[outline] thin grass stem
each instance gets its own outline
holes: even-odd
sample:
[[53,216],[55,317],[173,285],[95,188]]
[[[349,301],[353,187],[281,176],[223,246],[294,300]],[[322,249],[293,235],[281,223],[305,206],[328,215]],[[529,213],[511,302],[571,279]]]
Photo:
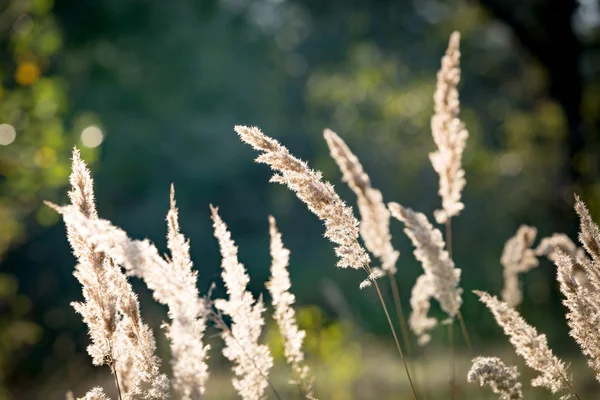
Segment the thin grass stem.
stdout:
[[[455,399],[455,357],[453,327],[453,321],[448,324],[448,337],[450,349],[451,356],[450,363],[450,391],[451,399]],[[446,231],[446,248],[449,255],[450,259],[452,259],[452,237],[451,218],[448,218],[445,223]]]
[[395,306],[402,337],[407,353],[409,359],[413,359],[412,347],[410,342],[408,328],[405,317],[403,311],[399,290],[395,277],[392,273],[388,271],[388,276],[390,283],[391,290]]
[[561,374],[561,376],[564,381],[567,385],[571,394],[572,394],[579,400],[581,400],[577,393],[575,391],[569,379],[567,379],[567,377]]
[[110,351],[110,362],[109,362],[112,372],[114,376],[115,383],[119,400],[122,400],[122,396],[117,372],[114,363],[113,350],[112,340],[108,340]]
[[473,353],[473,349],[469,334],[461,311],[459,310],[457,315],[458,317],[459,323],[463,337],[463,338],[469,349],[470,353]]
[[301,399],[306,399],[307,396],[304,393],[300,385],[300,384],[295,385],[297,386],[299,393]]
[[450,366],[450,379],[449,383],[450,389],[450,398],[455,400],[456,396],[456,381],[455,376],[456,378],[455,363],[455,349],[454,345],[453,322],[448,324],[448,337],[450,348],[451,359]]
[[[418,400],[419,398],[411,377],[408,366],[392,321],[387,308],[380,289],[376,279],[373,279],[373,283],[376,289],[377,293],[385,314],[394,339],[395,343],[403,364],[406,373],[409,381],[414,399]],[[367,264],[364,268],[368,275],[371,276],[372,272],[371,268]]]
[[445,224],[446,232],[446,238],[445,236],[446,244],[446,248],[449,255],[450,260],[453,256],[452,245],[452,233],[451,218],[448,218]]
[[[408,327],[404,314],[402,305],[398,286],[395,277],[395,275],[388,271],[388,276],[390,283],[392,295],[394,302],[402,337],[407,353],[408,358],[412,364],[412,373],[415,385],[419,390],[419,380],[416,372],[417,368],[415,365]],[[419,394],[421,392],[417,390]]]
[[114,366],[114,363],[111,363],[111,367],[114,377],[117,390],[118,398],[120,400],[122,400],[122,396],[117,372]]
[[[458,317],[461,330],[464,340],[472,354],[473,350],[470,338],[464,319],[460,310],[458,312]],[[448,219],[445,225],[446,227],[446,242],[447,246],[446,246],[450,259],[453,255],[452,246],[452,235],[451,218]]]

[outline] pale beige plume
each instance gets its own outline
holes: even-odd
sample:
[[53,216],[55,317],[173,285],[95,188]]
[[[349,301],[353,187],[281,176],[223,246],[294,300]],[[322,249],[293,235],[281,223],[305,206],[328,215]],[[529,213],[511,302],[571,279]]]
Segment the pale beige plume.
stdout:
[[519,374],[516,367],[507,367],[499,358],[493,357],[478,357],[472,360],[472,366],[467,375],[467,382],[473,382],[478,381],[481,386],[488,385],[494,393],[499,394],[498,400],[523,400],[522,385],[518,380]]
[[365,173],[359,160],[352,152],[343,140],[335,132],[325,128],[324,135],[329,148],[331,156],[335,160],[343,174],[343,181],[347,183],[357,196],[358,208],[361,216],[360,227],[360,234],[367,249],[381,261],[381,269],[387,273],[396,274],[396,263],[400,253],[394,249],[391,242],[391,236],[389,228],[390,220],[390,213],[383,201],[383,197],[380,191],[372,187],[369,176]]
[[576,341],[587,358],[589,366],[594,370],[597,380],[600,381],[600,336],[597,331],[600,324],[600,272],[600,258],[598,252],[600,240],[600,230],[592,218],[585,204],[580,198],[576,196],[575,207],[580,219],[580,227],[579,238],[591,259],[569,245],[558,248],[552,252],[553,260],[557,267],[557,279],[560,285],[560,289],[564,297],[563,303],[568,309],[566,316],[570,330],[570,334]]
[[[164,399],[168,397],[169,382],[165,375],[161,374],[159,369],[160,363],[155,354],[155,343],[151,330],[141,319],[138,300],[125,276],[115,264],[113,258],[97,245],[91,238],[87,229],[78,222],[85,220],[94,223],[99,222],[94,200],[93,181],[85,164],[81,159],[76,148],[73,153],[73,171],[70,178],[72,188],[69,194],[71,205],[63,207],[50,205],[63,215],[68,237],[78,262],[75,275],[81,283],[85,302],[72,303],[77,312],[81,314],[88,327],[92,343],[87,349],[95,365],[109,364],[117,375],[122,377],[126,374],[131,377],[129,387],[123,389],[121,395],[124,400],[134,399]],[[103,396],[102,391],[92,390],[89,396]]]
[[287,185],[308,207],[310,211],[325,223],[325,237],[337,245],[336,252],[339,259],[338,267],[344,268],[349,267],[359,269],[366,269],[370,262],[370,258],[363,247],[358,243],[358,222],[353,214],[352,208],[344,203],[329,182],[324,182],[320,172],[310,169],[305,162],[295,157],[282,145],[276,140],[263,134],[258,127],[236,126],[235,129],[241,140],[262,153],[256,160],[256,162],[268,164],[276,173],[270,181]]
[[501,264],[503,265],[504,285],[502,292],[502,299],[510,306],[514,308],[521,303],[523,297],[519,275],[528,271],[538,266],[539,262],[534,251],[531,247],[536,237],[537,229],[533,227],[525,225],[521,225],[514,236],[509,239],[506,243],[501,258]]
[[[397,203],[391,202],[388,206],[393,216],[405,224],[405,232],[412,242],[415,248],[414,252],[416,259],[420,261],[425,273],[428,278],[428,282],[423,282],[418,286],[423,289],[428,288],[428,293],[433,292],[433,296],[440,304],[451,321],[458,313],[462,303],[462,290],[459,285],[460,281],[461,270],[456,267],[445,248],[445,244],[441,232],[432,226],[425,215],[404,207]],[[419,295],[420,300],[426,298],[426,294],[417,294],[413,289],[413,296]],[[429,289],[430,284],[433,288]]]
[[261,298],[257,302],[247,288],[249,277],[244,266],[238,260],[238,250],[226,225],[218,214],[218,210],[211,205],[211,211],[215,236],[218,240],[222,258],[222,277],[227,289],[228,300],[220,299],[215,301],[216,308],[231,318],[231,329],[223,331],[223,338],[226,344],[222,354],[234,364],[233,370],[236,376],[233,380],[233,384],[239,395],[245,400],[257,400],[261,399],[269,383],[267,379],[270,370],[273,364],[273,360],[267,346],[259,344],[259,340],[264,322],[262,314],[266,310]]
[[290,251],[284,247],[281,235],[277,228],[275,218],[269,215],[270,235],[270,252],[272,260],[271,269],[271,277],[266,286],[271,296],[274,309],[273,317],[276,321],[284,343],[284,354],[288,363],[292,367],[295,377],[290,383],[299,385],[306,396],[311,396],[313,392],[313,380],[309,375],[309,368],[305,365],[302,347],[306,332],[298,328],[294,308],[295,296],[290,292],[291,284],[288,268]]
[[462,167],[462,155],[466,145],[468,134],[463,122],[459,118],[460,105],[457,87],[460,80],[460,52],[459,48],[460,36],[459,32],[453,32],[450,38],[448,48],[441,62],[441,67],[437,74],[437,85],[434,97],[434,114],[431,120],[432,135],[437,146],[437,150],[429,155],[433,167],[439,176],[439,194],[442,199],[442,208],[434,213],[438,223],[444,223],[450,218],[459,214],[464,207],[461,201],[461,194],[466,184],[465,173]]
[[[147,240],[131,240],[125,231],[112,225],[110,221],[99,219],[89,219],[69,207],[64,207],[60,209],[64,219],[78,228],[95,248],[110,256],[116,263],[122,266],[131,274],[143,279],[157,301],[168,306],[169,316],[172,323],[166,327],[171,346],[174,387],[178,397],[184,400],[194,400],[200,398],[205,389],[205,384],[208,378],[208,367],[206,363],[208,346],[203,344],[203,337],[206,326],[207,314],[197,289],[197,272],[192,269],[193,265],[189,257],[189,245],[184,236],[180,233],[173,191],[171,197],[171,208],[167,216],[168,228],[168,246],[171,251],[171,260],[167,261],[160,256],[156,247]],[[122,382],[125,388],[131,380],[125,367]],[[150,367],[153,363],[146,362],[153,359],[150,354],[146,354],[144,363]],[[128,361],[136,366],[135,359],[143,353],[138,352]]]
[[481,302],[485,304],[495,317],[497,323],[504,331],[517,354],[521,356],[529,367],[539,372],[539,376],[532,380],[532,385],[545,388],[554,393],[564,390],[571,390],[570,376],[564,363],[556,357],[548,346],[546,336],[537,332],[535,328],[526,323],[519,313],[507,304],[482,291],[474,291],[479,297]]
[[431,277],[427,274],[423,274],[417,278],[411,294],[410,302],[412,310],[409,319],[409,326],[418,338],[418,344],[422,346],[427,344],[432,339],[429,333],[437,324],[437,320],[428,316],[431,304],[429,299],[433,298],[437,288],[433,285]]

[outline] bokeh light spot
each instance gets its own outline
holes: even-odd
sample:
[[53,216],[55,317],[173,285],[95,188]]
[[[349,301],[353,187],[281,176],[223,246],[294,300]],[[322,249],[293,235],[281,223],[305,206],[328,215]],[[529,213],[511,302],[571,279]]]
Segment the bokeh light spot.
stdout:
[[84,146],[91,148],[95,148],[101,144],[104,138],[104,135],[101,129],[96,126],[92,125],[87,127],[82,131],[81,136],[81,140]]
[[518,154],[512,153],[506,153],[500,157],[498,166],[502,175],[509,176],[514,176],[518,175],[521,171],[523,166],[521,158]]
[[10,144],[14,141],[16,137],[16,133],[15,129],[12,125],[6,124],[0,124],[0,145],[4,145],[5,146]]
[[16,70],[15,75],[15,79],[17,83],[23,86],[27,86],[32,84],[38,80],[41,72],[39,66],[35,62],[27,61],[19,64]]
[[13,25],[13,31],[19,35],[27,35],[32,31],[34,24],[33,20],[30,16],[26,14],[21,14],[15,21]]

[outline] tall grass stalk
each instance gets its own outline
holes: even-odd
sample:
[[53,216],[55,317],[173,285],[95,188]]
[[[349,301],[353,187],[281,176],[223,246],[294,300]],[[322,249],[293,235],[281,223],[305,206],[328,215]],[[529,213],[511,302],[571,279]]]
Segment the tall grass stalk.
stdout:
[[[414,399],[418,400],[419,398],[411,377],[407,363],[403,352],[390,316],[376,279],[373,279],[373,283],[375,287],[380,301],[388,322],[391,331],[398,351],[400,356],[406,373],[409,381]],[[372,269],[367,265],[364,270],[371,276],[373,275]]]
[[469,334],[461,311],[459,310],[457,315],[461,331],[466,344],[469,349],[470,352],[473,353],[473,349]]
[[219,313],[212,313],[211,318],[220,329],[228,335],[235,340],[241,350],[252,362],[254,366],[257,371],[265,380],[268,384],[273,393],[278,400],[283,400],[279,393],[266,374],[259,368],[254,359],[246,350],[239,341],[233,334],[231,330],[223,320]]
[[359,232],[358,228],[359,224],[354,215],[351,207],[347,206],[339,196],[331,183],[323,180],[321,172],[309,168],[308,164],[292,155],[287,148],[276,140],[266,135],[258,127],[236,126],[235,129],[242,141],[248,144],[261,153],[256,162],[268,164],[275,173],[270,181],[286,185],[298,198],[306,204],[309,210],[325,223],[325,237],[337,245],[335,250],[338,257],[338,267],[345,268],[362,269],[367,272],[367,278],[360,287],[369,286],[372,282],[375,286],[407,375],[414,398],[418,400],[418,396],[414,385],[399,341],[376,278],[382,275],[370,267],[370,257],[358,240]]
[[[114,377],[118,398],[120,400],[122,400],[122,397],[121,390],[118,378],[118,375],[114,365],[114,361],[111,359],[109,362],[112,373]],[[111,349],[113,348],[112,343],[108,344],[110,345]],[[111,352],[112,354],[112,349]]]
[[[171,323],[166,332],[173,354],[175,398],[179,400],[199,400],[204,393],[204,384],[208,378],[207,349],[202,340],[208,317],[219,328],[226,345],[222,354],[234,363],[234,385],[243,400],[261,400],[268,386],[277,400],[283,399],[268,377],[273,361],[269,348],[260,342],[265,307],[261,297],[255,298],[247,288],[250,278],[237,256],[238,249],[216,208],[211,207],[216,237],[220,246],[224,281],[229,299],[210,300],[212,287],[203,303],[196,288],[196,275],[189,254],[189,241],[180,233],[178,215],[172,188],[168,224],[168,246],[172,258],[163,258],[151,242],[130,239],[124,231],[99,218],[96,210],[91,174],[75,148],[71,178],[70,205],[62,207],[46,203],[62,215],[73,252],[78,260],[74,275],[81,284],[84,301],[72,304],[88,326],[91,342],[87,349],[94,365],[109,365],[114,378],[118,400],[165,400],[171,397],[169,379],[161,373],[152,329],[142,321],[137,297],[124,270],[144,280],[157,301],[168,306]],[[324,135],[347,183],[357,193],[361,223],[321,174],[294,156],[276,140],[264,135],[259,129],[240,126],[234,128],[242,140],[261,152],[256,162],[267,164],[276,172],[271,181],[287,185],[325,225],[325,236],[334,243],[339,267],[362,270],[368,274],[360,288],[374,285],[410,385],[413,400],[424,398],[408,365],[414,361],[408,327],[419,337],[419,344],[425,345],[431,338],[428,333],[438,322],[428,316],[431,298],[436,299],[448,317],[448,350],[450,354],[450,399],[458,398],[454,320],[458,320],[465,343],[472,353],[472,345],[461,309],[462,304],[461,271],[453,262],[452,219],[465,207],[460,198],[466,182],[461,162],[468,133],[459,118],[458,83],[460,79],[459,33],[453,33],[438,76],[432,131],[438,150],[430,155],[433,167],[440,176],[442,207],[433,217],[446,228],[434,228],[425,215],[395,203],[384,204],[381,192],[373,188],[358,159],[335,133],[326,129]],[[505,288],[502,301],[486,292],[474,291],[489,309],[515,349],[529,367],[540,373],[530,383],[564,395],[561,399],[580,398],[573,386],[567,364],[556,357],[548,345],[547,338],[524,320],[517,310],[522,297],[517,276],[538,265],[537,257],[545,255],[558,266],[557,277],[570,330],[600,382],[600,340],[597,329],[600,322],[600,229],[581,200],[576,196],[575,208],[580,218],[580,241],[585,251],[561,233],[544,239],[534,251],[535,228],[524,226],[506,245],[501,261],[505,269]],[[300,397],[312,399],[312,382],[305,384],[307,369],[301,347],[305,332],[297,327],[288,271],[289,251],[285,247],[271,217],[272,280],[268,283],[280,331],[289,345],[285,354],[295,374]],[[395,273],[399,252],[393,248],[389,228],[390,215],[404,223],[404,231],[413,243],[415,258],[421,262],[424,272],[417,280],[411,296],[412,312],[407,326]],[[488,385],[503,399],[522,399],[517,367],[506,367],[498,357],[475,358],[467,381]],[[401,344],[377,279],[388,275],[402,339]],[[95,387],[81,400],[108,400],[103,388]],[[367,250],[381,261],[381,269],[372,266]],[[231,318],[230,326],[223,321],[224,314]]]
[[409,359],[413,360],[413,353],[408,331],[408,327],[406,321],[403,310],[398,286],[395,277],[392,273],[388,272],[387,274],[389,279],[392,295],[394,301],[396,312],[401,332],[402,337]]
[[[455,354],[454,343],[453,326],[454,322],[453,318],[449,324],[448,322],[448,338],[450,350],[450,383],[449,381],[450,389],[450,393],[451,399],[455,399],[455,384]],[[445,223],[446,235],[446,249],[451,260],[452,258],[452,234],[451,217],[448,217]]]
[[418,393],[420,393],[419,380],[416,363],[409,334],[408,327],[404,314],[398,286],[394,274],[388,271],[387,273],[390,283],[391,290],[394,303],[404,345],[406,349],[409,361],[412,365],[412,378],[414,379],[414,383]]

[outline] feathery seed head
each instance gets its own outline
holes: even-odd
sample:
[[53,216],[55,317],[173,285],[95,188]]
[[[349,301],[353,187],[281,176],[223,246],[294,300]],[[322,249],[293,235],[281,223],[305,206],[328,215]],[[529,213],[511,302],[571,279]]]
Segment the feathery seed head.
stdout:
[[90,218],[97,218],[97,214],[95,202],[95,198],[93,188],[93,180],[89,171],[85,163],[81,158],[79,150],[74,147],[72,155],[72,171],[70,175],[70,179],[71,189],[68,194],[72,205],[78,209],[81,213]]
[[[155,346],[152,332],[141,320],[137,298],[125,276],[115,264],[113,258],[104,251],[93,238],[93,231],[88,227],[96,224],[103,225],[106,221],[99,220],[94,202],[93,181],[76,148],[73,153],[73,170],[70,177],[71,189],[69,194],[72,204],[64,207],[54,207],[63,217],[67,230],[67,235],[78,261],[75,277],[80,281],[85,302],[73,303],[75,310],[82,315],[83,320],[87,324],[92,343],[87,349],[96,365],[109,364],[120,375],[128,374],[130,384],[122,395],[125,400],[134,398],[155,399],[164,399],[168,397],[168,381],[165,375],[160,374],[159,368],[160,362],[154,354]],[[102,398],[102,391],[92,390],[88,395]]]
[[600,338],[598,334],[598,327],[600,323],[600,276],[598,252],[600,240],[600,231],[597,224],[593,221],[585,204],[576,196],[575,208],[580,218],[580,227],[579,238],[591,259],[586,256],[581,250],[564,238],[557,240],[555,248],[551,251],[552,259],[557,267],[557,279],[564,297],[563,303],[568,309],[566,316],[570,330],[570,334],[576,341],[587,358],[589,366],[593,369],[596,375],[596,379],[600,381]]
[[534,252],[536,256],[545,256],[552,261],[554,260],[559,250],[566,254],[570,255],[574,257],[579,256],[584,256],[583,250],[578,248],[576,244],[566,235],[561,233],[555,233],[549,237],[543,238]]
[[461,270],[455,267],[454,263],[445,249],[445,244],[440,231],[432,226],[425,215],[404,207],[397,203],[391,202],[388,206],[393,216],[405,224],[404,231],[411,240],[415,248],[414,254],[417,260],[421,262],[423,268],[435,290],[433,296],[440,304],[442,308],[448,315],[450,319],[454,318],[459,312],[462,302],[462,290],[459,286]]
[[596,374],[596,379],[600,381],[600,338],[598,334],[598,326],[600,326],[600,297],[597,290],[589,284],[585,272],[581,271],[578,262],[571,256],[563,253],[559,250],[555,256],[554,261],[557,267],[557,279],[560,286],[560,290],[564,296],[563,303],[568,309],[566,316],[570,330],[570,334],[576,341],[588,360],[588,364]]
[[[100,387],[96,387],[92,389],[91,389],[84,397],[78,398],[78,400],[110,400],[110,398],[105,394],[103,389]],[[72,392],[70,398],[72,399]],[[69,397],[67,394],[67,399],[69,399]]]
[[236,126],[235,130],[243,142],[250,144],[255,149],[263,152],[255,161],[267,164],[276,172],[270,181],[284,184],[296,194],[298,198],[306,204],[310,211],[325,223],[325,237],[337,245],[335,254],[339,257],[338,267],[344,268],[349,267],[358,269],[364,268],[371,262],[365,250],[358,242],[358,222],[354,216],[351,208],[343,202],[329,182],[322,181],[321,173],[310,169],[306,163],[292,156],[286,148],[277,141],[265,135],[256,127]]
[[[78,267],[76,277],[83,279],[83,292],[87,303],[74,303],[75,310],[80,313],[90,329],[90,336],[93,340],[93,344],[87,348],[94,360],[95,364],[100,365],[108,361],[113,363],[116,370],[127,389],[123,395],[124,399],[142,398],[160,400],[168,397],[169,383],[165,375],[160,373],[160,361],[155,355],[155,343],[151,329],[141,320],[138,300],[126,277],[115,264],[122,264],[123,255],[113,249],[113,241],[117,241],[125,234],[117,228],[113,228],[108,221],[88,218],[72,206],[64,206],[61,210],[65,224],[85,238],[89,246],[104,255],[104,269],[102,274],[96,274],[96,282],[103,282],[100,287],[89,289],[88,284],[93,277],[87,268]],[[109,306],[118,312],[114,333],[104,340],[106,344],[100,346],[102,335],[107,336],[107,328],[103,331],[98,330],[97,321],[102,321],[106,324],[106,310],[95,306],[98,300],[115,302]],[[98,319],[95,315],[102,311],[105,317]],[[109,351],[104,357],[102,351]]]
[[336,133],[329,129],[324,129],[324,135],[332,157],[335,160],[343,174],[343,181],[346,182],[355,193],[365,193],[371,186],[370,178],[364,171],[359,159],[355,156],[347,145]]
[[312,381],[309,377],[309,368],[303,363],[304,357],[302,346],[306,332],[298,329],[293,305],[296,297],[290,292],[291,284],[288,269],[290,251],[284,247],[280,233],[277,228],[275,218],[269,215],[270,235],[270,251],[272,260],[270,281],[266,285],[271,295],[274,309],[274,318],[278,324],[279,330],[284,340],[284,353],[287,361],[291,366],[296,378],[292,383],[299,384],[306,395],[312,395]]
[[[391,235],[389,229],[390,214],[383,201],[383,197],[380,191],[372,188],[369,176],[365,173],[359,160],[351,151],[343,140],[333,131],[326,129],[323,134],[329,147],[331,156],[335,160],[343,174],[343,181],[347,183],[357,196],[359,212],[361,216],[360,233],[366,247],[370,252],[381,260],[383,270],[392,274],[396,273],[396,262],[400,253],[394,249],[391,243]],[[369,285],[370,280],[366,280],[362,283]]]
[[235,364],[233,370],[237,378],[233,378],[233,385],[244,400],[258,400],[262,398],[264,391],[268,385],[267,376],[273,364],[273,360],[267,346],[257,344],[264,322],[262,315],[265,309],[261,298],[256,302],[250,292],[246,290],[249,278],[244,267],[238,260],[237,254],[238,249],[231,237],[226,225],[218,214],[218,209],[210,205],[215,236],[218,240],[222,258],[222,277],[227,289],[228,300],[220,299],[215,301],[215,307],[231,318],[231,329],[223,329],[224,346],[223,355]]
[[581,200],[579,196],[575,195],[575,209],[580,219],[580,226],[579,239],[588,253],[594,261],[598,261],[600,258],[600,230],[597,224],[593,220],[585,204]]
[[461,194],[466,184],[465,173],[462,167],[462,156],[468,136],[468,132],[459,117],[460,106],[457,86],[460,80],[460,52],[459,48],[460,36],[459,32],[454,32],[450,38],[449,45],[445,55],[442,59],[441,68],[437,74],[437,85],[434,97],[434,115],[431,120],[432,135],[437,146],[437,151],[429,155],[433,167],[439,176],[439,194],[442,198],[442,209],[435,211],[435,217],[438,223],[444,223],[450,218],[459,214],[465,205],[461,202]]
[[521,225],[518,230],[517,233],[506,242],[501,259],[501,263],[504,268],[503,272],[504,276],[504,287],[502,291],[502,298],[509,306],[514,307],[522,302],[522,292],[518,278],[518,274],[526,272],[538,266],[539,262],[534,251],[531,247],[535,239],[537,232],[537,228],[525,225]]
[[472,366],[467,377],[468,382],[479,381],[480,386],[489,385],[493,392],[500,395],[499,400],[523,400],[522,386],[518,380],[519,374],[516,367],[507,367],[499,358],[491,357],[478,357],[472,360]]
[[425,273],[418,277],[412,290],[410,302],[412,310],[409,319],[409,326],[418,338],[418,344],[422,346],[426,345],[432,339],[429,333],[437,324],[437,320],[427,316],[430,308],[430,299],[435,296],[436,288],[432,281],[431,277]]
[[197,272],[192,270],[193,266],[189,252],[189,242],[180,231],[178,216],[178,211],[176,207],[174,186],[171,184],[170,207],[167,216],[168,231],[167,236],[167,244],[171,254],[171,261],[168,267],[161,262],[156,264],[163,268],[170,269],[169,278],[165,279],[164,286],[171,281],[180,283],[176,286],[172,285],[172,291],[159,299],[164,304],[168,305],[172,324],[166,326],[168,336],[171,342],[172,363],[174,379],[173,386],[181,400],[196,400],[200,399],[205,390],[205,386],[209,376],[207,362],[209,346],[203,344],[203,336],[206,328],[207,318],[207,312],[204,302],[200,297],[197,287]]
[[532,381],[532,385],[546,388],[553,393],[569,388],[570,382],[565,364],[555,356],[548,346],[545,334],[540,334],[521,317],[519,313],[504,302],[482,291],[474,291],[479,297],[481,302],[485,304],[494,316],[499,326],[503,328],[505,334],[514,348],[516,353],[522,357],[527,365],[541,374]]

